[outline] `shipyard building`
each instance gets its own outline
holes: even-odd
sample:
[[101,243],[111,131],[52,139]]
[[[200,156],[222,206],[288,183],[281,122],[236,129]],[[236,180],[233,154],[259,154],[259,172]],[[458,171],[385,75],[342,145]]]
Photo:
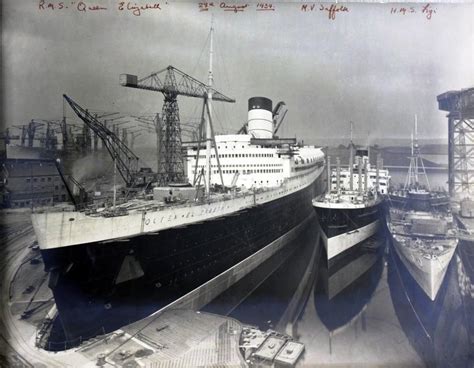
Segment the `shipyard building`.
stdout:
[[16,150],[7,145],[7,148],[3,154],[1,168],[1,206],[5,208],[27,208],[43,206],[49,206],[59,202],[65,202],[67,199],[67,190],[59,174],[53,159],[40,157],[29,152],[22,152],[25,150]]

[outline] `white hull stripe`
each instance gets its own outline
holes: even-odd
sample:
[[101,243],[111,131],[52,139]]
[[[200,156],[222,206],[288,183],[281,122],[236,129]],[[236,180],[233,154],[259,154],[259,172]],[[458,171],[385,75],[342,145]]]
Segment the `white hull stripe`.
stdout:
[[355,230],[332,237],[328,239],[324,231],[321,232],[323,236],[325,246],[328,259],[329,260],[373,235],[376,233],[379,227],[380,222],[377,218],[377,220],[367,225]]

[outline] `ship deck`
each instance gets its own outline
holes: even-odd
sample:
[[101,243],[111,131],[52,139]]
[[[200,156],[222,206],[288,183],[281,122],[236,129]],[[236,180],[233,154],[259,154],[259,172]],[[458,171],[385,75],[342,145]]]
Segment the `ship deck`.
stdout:
[[[124,198],[118,199],[116,205],[112,206],[111,198],[104,202],[83,204],[77,211],[82,212],[91,217],[111,217],[124,216],[130,213],[148,211],[160,211],[172,208],[190,207],[202,205],[204,203],[208,204],[228,200],[250,196],[263,193],[282,188],[293,180],[298,179],[307,173],[284,178],[279,186],[259,187],[250,189],[246,188],[244,190],[224,192],[212,192],[208,198],[202,198],[198,200],[180,199],[177,198],[169,202],[154,199],[137,197],[128,199]],[[55,212],[77,212],[72,206],[59,205],[50,207],[42,207],[34,210],[34,213]]]
[[[450,250],[456,246],[457,241],[455,236],[437,236],[429,234],[423,234],[407,232],[402,225],[392,225],[391,230],[392,235],[399,238],[399,240],[404,240],[400,245],[414,252],[417,252],[422,255],[426,255],[431,257],[435,256],[438,257],[450,253]],[[416,237],[416,239],[412,238]]]
[[[312,200],[312,202],[314,207],[324,208],[331,209],[359,209],[371,207],[378,205],[383,201],[381,195],[374,198],[366,199],[367,194],[360,196],[357,192],[349,193],[351,192],[346,192],[339,195],[331,195],[329,198],[327,195],[323,195]],[[355,200],[350,198],[355,197]]]

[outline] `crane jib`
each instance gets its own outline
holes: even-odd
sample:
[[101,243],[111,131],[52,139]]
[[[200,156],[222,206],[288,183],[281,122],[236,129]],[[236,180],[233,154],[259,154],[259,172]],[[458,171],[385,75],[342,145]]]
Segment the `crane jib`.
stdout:
[[117,135],[106,127],[92,115],[65,94],[63,96],[76,114],[93,132],[99,136],[110,155],[116,163],[118,171],[128,187],[133,186],[135,183],[136,174],[138,171],[138,163],[139,157],[128,148],[117,136]]
[[[181,95],[189,97],[206,98],[209,91],[209,86],[201,82],[187,74],[172,66],[168,66],[168,67],[158,72],[153,73],[146,77],[139,79],[137,76],[129,74],[122,74],[120,77],[120,83],[122,86],[159,92],[166,94],[168,93],[176,95]],[[228,97],[214,89],[211,89],[214,101],[218,101],[234,103],[235,99]]]

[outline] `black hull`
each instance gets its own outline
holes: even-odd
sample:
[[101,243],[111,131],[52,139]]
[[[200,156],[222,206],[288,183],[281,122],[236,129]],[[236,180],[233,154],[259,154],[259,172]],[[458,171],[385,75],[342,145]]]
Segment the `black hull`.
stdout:
[[[283,198],[211,221],[133,238],[126,242],[119,242],[87,244],[42,252],[46,267],[51,270],[50,285],[54,295],[64,336],[59,335],[51,336],[49,348],[54,350],[77,345],[82,341],[98,334],[115,330],[122,326],[145,317],[151,313],[162,308],[217,276],[289,232],[309,217],[312,211],[311,199],[323,189],[322,175],[310,186]],[[131,277],[137,278],[118,283]]]
[[[223,315],[228,315],[246,324],[257,326],[262,330],[271,328],[284,333],[288,324],[293,322],[299,314],[297,309],[292,309],[292,304],[296,300],[304,304],[309,296],[314,279],[315,271],[319,263],[322,245],[315,241],[319,235],[317,231],[316,216],[312,216],[300,234],[294,241],[299,247],[287,247],[250,273],[219,296],[206,306],[202,311]],[[305,273],[311,270],[312,278],[305,280]],[[297,289],[306,283],[306,288],[299,294]]]
[[471,362],[474,362],[474,242],[460,241],[458,245],[454,259],[456,266],[457,276],[460,293],[461,295],[463,308],[462,309],[466,324],[466,328],[469,336],[471,356],[470,357]]
[[380,202],[375,205],[370,207],[353,209],[341,208],[342,209],[328,208],[314,207],[317,214],[322,231],[325,233],[327,238],[332,238],[345,233],[354,231],[370,224],[379,219],[381,219],[383,214],[382,209],[382,202]]

